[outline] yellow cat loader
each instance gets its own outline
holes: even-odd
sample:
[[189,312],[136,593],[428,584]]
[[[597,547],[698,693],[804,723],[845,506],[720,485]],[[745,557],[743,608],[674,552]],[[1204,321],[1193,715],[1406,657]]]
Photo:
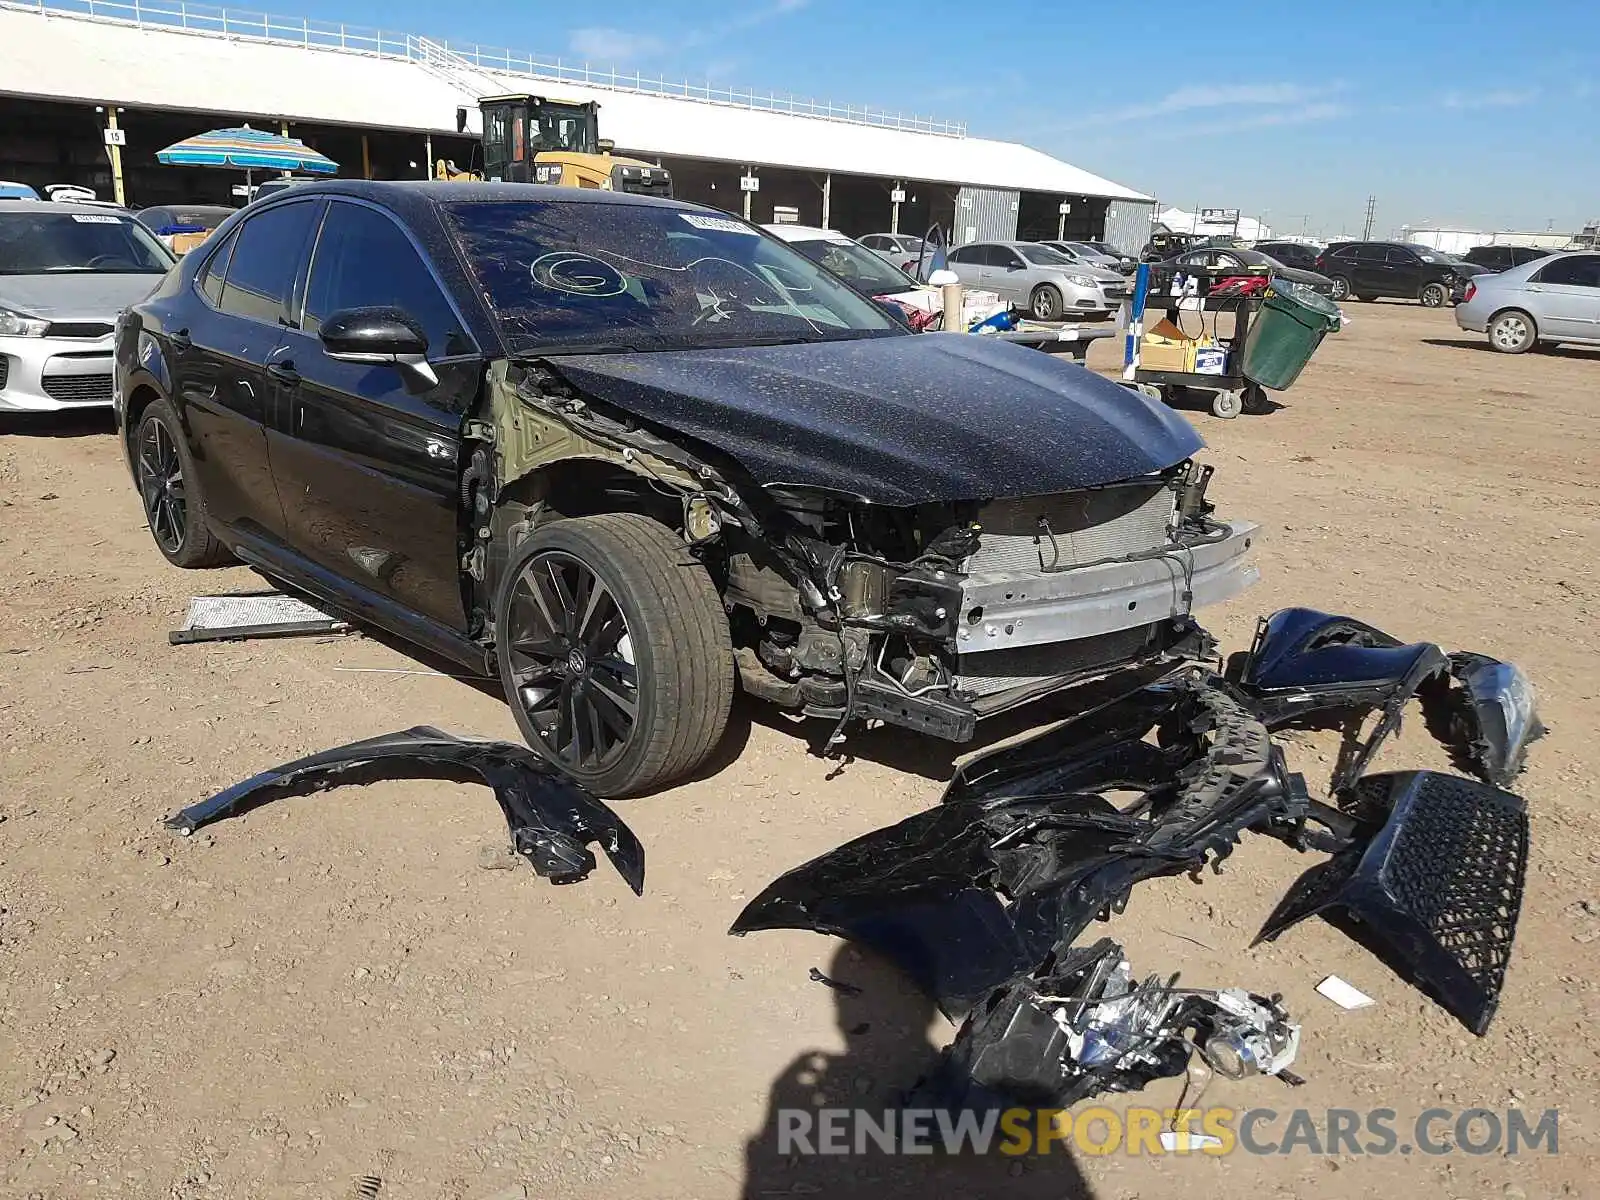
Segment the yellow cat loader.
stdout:
[[637,159],[614,156],[612,142],[598,138],[598,104],[556,101],[533,95],[510,95],[481,98],[481,172],[461,171],[442,159],[436,164],[435,177],[442,180],[482,179],[497,182],[525,182],[610,190],[667,197],[673,194],[669,170]]

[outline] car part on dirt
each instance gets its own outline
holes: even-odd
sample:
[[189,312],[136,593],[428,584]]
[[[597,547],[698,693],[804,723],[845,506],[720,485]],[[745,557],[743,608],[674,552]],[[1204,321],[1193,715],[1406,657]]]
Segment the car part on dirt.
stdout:
[[[1044,735],[982,757],[958,774],[939,806],[851,842],[780,877],[747,905],[730,932],[786,927],[813,929],[859,940],[898,964],[954,1018],[1075,939],[1094,917],[1120,909],[1135,881],[1193,870],[1230,853],[1242,829],[1279,822],[1293,828],[1304,814],[1306,796],[1262,726],[1209,673],[1189,669],[1164,681],[1112,699]],[[1137,790],[1142,799],[1121,811],[1099,792]]]
[[1366,776],[1354,791],[1357,833],[1350,848],[1304,873],[1266,921],[1256,941],[1270,940],[1309,915],[1333,911],[1352,918],[1410,975],[1476,1034],[1483,1035],[1495,1011],[1509,962],[1524,888],[1528,842],[1528,819],[1522,798],[1489,785],[1428,770]]
[[[854,840],[780,876],[746,907],[729,932],[799,927],[851,938],[894,962],[950,1016],[968,1018],[942,1069],[946,1096],[973,1086],[996,1088],[1023,1103],[1059,1103],[1183,1070],[1188,1047],[1168,1039],[1129,1075],[1092,1072],[1068,1037],[1078,1019],[1051,1005],[1084,1000],[1086,979],[1121,960],[1120,950],[1073,946],[1091,920],[1121,911],[1140,880],[1216,866],[1248,829],[1333,857],[1304,875],[1260,935],[1269,939],[1312,912],[1340,911],[1360,917],[1399,971],[1436,993],[1445,1007],[1480,1035],[1487,1028],[1509,959],[1525,875],[1527,828],[1522,800],[1496,787],[1437,772],[1362,777],[1410,697],[1421,694],[1431,729],[1479,774],[1510,780],[1539,724],[1529,683],[1515,667],[1474,654],[1447,655],[1431,643],[1409,646],[1360,621],[1297,608],[1263,621],[1251,650],[1230,660],[1230,680],[1195,665],[1167,671],[1121,693],[1114,678],[1085,687],[1086,711],[1052,730],[979,757],[958,770],[939,806]],[[1268,729],[1336,718],[1335,727],[1379,711],[1378,728],[1343,757],[1334,777],[1335,806],[1312,800]],[[1275,1034],[1260,1043],[1231,1028],[1236,1050],[1224,1072],[1246,1062],[1271,1063],[1289,1044]],[[1258,1030],[1287,1028],[1275,1003],[1253,999]],[[1126,1005],[1145,1013],[1167,994],[1151,983]]]
[[509,827],[515,852],[526,858],[538,874],[560,885],[585,880],[597,862],[588,845],[597,842],[634,893],[642,895],[645,865],[643,848],[633,833],[611,809],[545,763],[534,751],[514,743],[459,738],[432,727],[422,726],[341,746],[266,770],[168,818],[165,825],[185,836],[208,824],[283,797],[304,795],[336,786],[392,779],[422,778],[484,783],[493,789]]
[[184,645],[203,642],[318,635],[350,632],[353,626],[301,599],[273,590],[191,597],[183,627],[168,633],[169,644]]
[[[1533,687],[1517,667],[1471,652],[1448,654],[1433,643],[1406,644],[1357,619],[1291,607],[1260,621],[1252,648],[1230,664],[1229,670],[1269,728],[1342,728],[1346,735],[1330,788],[1335,797],[1346,794],[1362,776],[1382,742],[1398,730],[1403,709],[1414,696],[1419,699],[1429,729],[1451,754],[1455,765],[1499,786],[1506,786],[1522,768],[1528,744],[1545,732],[1536,712]],[[1360,726],[1374,710],[1380,715],[1374,729],[1363,739]]]
[[1301,1028],[1290,1021],[1278,997],[1261,997],[1239,989],[1211,990],[1176,986],[1178,976],[1135,981],[1121,945],[1102,938],[1090,946],[1067,949],[1046,973],[996,994],[968,1018],[925,1089],[932,1103],[960,1108],[1005,1107],[1016,1102],[1039,1108],[1064,1107],[1100,1093],[1136,1091],[1155,1079],[1183,1075],[1196,1051],[1214,1073],[1234,1080],[1257,1074],[1278,1076],[1293,1085],[1302,1081],[1288,1070],[1298,1052]]

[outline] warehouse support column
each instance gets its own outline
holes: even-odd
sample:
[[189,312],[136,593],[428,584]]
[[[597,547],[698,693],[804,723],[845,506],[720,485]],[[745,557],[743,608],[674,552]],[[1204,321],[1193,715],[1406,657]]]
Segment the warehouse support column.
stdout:
[[891,233],[898,234],[899,230],[900,206],[904,199],[904,188],[903,181],[896,180],[891,191],[892,210],[891,215]]
[[361,137],[362,163],[363,179],[372,180],[372,175],[368,134],[363,133]]
[[425,135],[425,165],[424,178],[432,178],[434,171],[433,150],[431,134]]
[[753,190],[751,183],[756,177],[752,175],[749,165],[744,165],[741,181],[741,187],[743,194],[743,216],[746,221],[750,221],[752,216]]
[[280,135],[285,138],[290,138],[290,127],[287,120],[280,120]]
[[121,153],[126,134],[119,130],[117,107],[107,106],[106,111],[107,122],[105,140],[111,162],[114,197],[115,202],[119,205],[126,206],[126,198]]
[[822,188],[822,212],[821,227],[825,229],[830,228],[831,193],[831,173],[825,173]]
[[1064,201],[1059,204],[1058,240],[1065,240],[1065,228],[1068,216],[1071,210],[1071,203]]

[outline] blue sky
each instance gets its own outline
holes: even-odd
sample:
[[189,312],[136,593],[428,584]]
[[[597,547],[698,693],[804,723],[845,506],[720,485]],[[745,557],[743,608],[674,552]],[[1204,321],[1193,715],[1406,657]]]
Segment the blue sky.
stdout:
[[299,0],[309,15],[633,68],[650,73],[916,112],[966,122],[972,134],[1020,141],[1182,207],[1227,206],[1262,215],[1280,232],[1359,230],[1368,194],[1377,196],[1376,230],[1389,234],[1403,224],[1461,222],[1484,228],[1569,229],[1600,215],[1600,0],[1485,0],[1300,3],[1090,5],[927,0],[917,5],[839,0],[611,0],[604,4],[481,3],[445,8],[418,0]]

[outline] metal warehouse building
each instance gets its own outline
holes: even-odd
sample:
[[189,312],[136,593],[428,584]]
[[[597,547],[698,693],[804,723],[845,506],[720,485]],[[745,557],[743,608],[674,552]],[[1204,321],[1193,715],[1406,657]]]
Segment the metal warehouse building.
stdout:
[[245,123],[291,134],[342,164],[340,175],[375,178],[421,178],[435,158],[471,162],[478,126],[477,97],[522,92],[600,103],[601,132],[623,152],[659,161],[673,170],[677,196],[743,213],[748,179],[759,181],[749,197],[751,218],[763,222],[786,217],[856,235],[893,228],[919,233],[936,221],[953,231],[954,240],[1056,237],[1066,205],[1066,234],[1136,249],[1146,240],[1153,208],[1151,198],[1017,143],[970,137],[960,124],[773,96],[655,80],[409,35],[162,0],[0,0],[0,177],[32,184],[79,183],[113,195],[106,129],[118,129],[127,203],[138,206],[187,201],[227,202],[239,176],[232,172],[159,166],[156,150],[207,128]]

